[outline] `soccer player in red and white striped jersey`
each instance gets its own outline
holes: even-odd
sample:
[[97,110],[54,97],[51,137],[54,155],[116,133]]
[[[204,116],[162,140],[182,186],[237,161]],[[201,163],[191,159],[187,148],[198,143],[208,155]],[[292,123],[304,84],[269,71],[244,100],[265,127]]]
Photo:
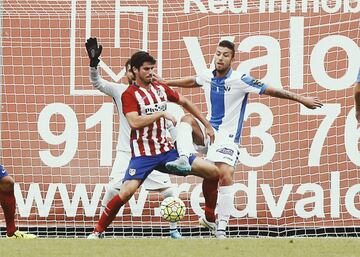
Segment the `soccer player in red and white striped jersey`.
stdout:
[[22,232],[16,229],[15,220],[16,205],[16,201],[14,193],[14,179],[8,174],[3,165],[0,164],[0,204],[4,212],[5,221],[6,225],[6,238],[13,239],[31,239],[38,238],[34,234],[30,234]]
[[[134,54],[131,58],[131,66],[135,76],[135,81],[121,96],[123,112],[131,128],[130,143],[132,153],[132,157],[123,180],[124,182],[118,195],[109,202],[100,218],[93,232],[88,238],[91,239],[102,238],[102,234],[115,217],[120,208],[130,199],[137,189],[151,172],[155,169],[164,172],[169,172],[165,166],[166,163],[177,159],[179,155],[171,142],[169,142],[166,136],[166,120],[176,123],[175,117],[167,112],[167,102],[173,102],[182,106],[204,124],[206,133],[212,143],[214,140],[214,132],[210,124],[196,107],[188,100],[174,91],[166,85],[153,81],[153,74],[156,61],[153,57],[146,52],[141,51]],[[215,165],[198,157],[192,156],[188,159],[191,166],[191,171],[179,171],[175,174],[185,176],[191,174],[211,180],[217,180],[219,176],[219,170]]]
[[[123,113],[121,97],[124,91],[133,84],[134,76],[133,72],[131,70],[130,59],[128,59],[125,65],[126,75],[129,85],[120,84],[108,81],[102,78],[97,69],[98,62],[93,62],[92,54],[100,55],[102,47],[98,45],[96,38],[88,38],[85,44],[90,60],[90,81],[95,88],[112,98],[118,111],[119,123],[118,141],[116,149],[116,156],[109,177],[109,182],[106,186],[106,190],[101,203],[101,209],[100,213],[102,213],[111,199],[119,193],[127,168],[131,158],[131,149],[129,144],[130,140],[130,133],[131,129]],[[153,192],[158,192],[164,199],[168,197],[178,197],[178,186],[172,183],[169,174],[163,173],[155,170],[143,181],[142,186],[145,190]],[[174,239],[181,239],[181,235],[177,227],[177,222],[170,222],[169,225],[170,230],[169,233],[170,237]],[[170,134],[171,140],[176,140],[176,129],[171,122],[167,121],[167,132]],[[182,110],[181,107],[176,107]]]

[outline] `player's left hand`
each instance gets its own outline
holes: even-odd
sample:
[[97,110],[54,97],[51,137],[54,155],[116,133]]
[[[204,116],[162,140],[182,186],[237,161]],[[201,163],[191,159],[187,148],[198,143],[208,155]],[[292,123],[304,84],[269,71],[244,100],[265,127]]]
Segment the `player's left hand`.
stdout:
[[214,130],[212,126],[208,126],[210,127],[205,127],[205,134],[206,132],[207,138],[208,136],[210,140],[210,144],[213,144],[215,140],[215,135]]
[[165,80],[156,73],[153,73],[152,76],[152,81],[154,81],[162,83],[166,83]]
[[312,109],[321,108],[323,105],[320,100],[319,98],[315,97],[304,97],[302,101],[301,101],[303,105],[310,109]]

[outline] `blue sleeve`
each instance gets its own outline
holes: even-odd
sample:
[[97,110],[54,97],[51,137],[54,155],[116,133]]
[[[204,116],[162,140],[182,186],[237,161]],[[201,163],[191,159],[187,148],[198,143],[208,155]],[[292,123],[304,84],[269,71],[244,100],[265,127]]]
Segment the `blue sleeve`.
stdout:
[[360,82],[360,68],[359,70],[357,78],[357,81],[355,82]]
[[8,174],[3,165],[1,163],[0,166],[0,179],[3,177],[8,176]]
[[259,80],[255,79],[249,75],[244,74],[240,79],[248,85],[252,87],[260,89],[260,90],[259,94],[263,94],[265,90],[268,86],[268,85]]

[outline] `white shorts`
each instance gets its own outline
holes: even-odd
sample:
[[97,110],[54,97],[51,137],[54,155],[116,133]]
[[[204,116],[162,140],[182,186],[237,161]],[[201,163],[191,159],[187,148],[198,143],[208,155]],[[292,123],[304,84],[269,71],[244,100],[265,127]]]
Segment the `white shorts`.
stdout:
[[[109,178],[109,184],[115,188],[120,189],[121,185],[122,185],[124,176],[129,164],[131,157],[131,153],[126,151],[122,151],[118,150],[116,153],[116,157]],[[169,174],[164,173],[154,170],[149,175],[145,180],[142,185],[145,189],[150,191],[168,188],[173,186],[171,182]]]
[[237,144],[233,142],[233,139],[229,137],[229,134],[225,132],[220,132],[215,130],[215,142],[211,146],[209,141],[206,137],[205,131],[205,127],[200,121],[196,119],[197,122],[204,136],[204,146],[200,145],[194,145],[195,149],[200,153],[206,154],[206,160],[216,163],[215,162],[225,163],[229,165],[234,167],[237,163],[238,158],[239,154],[239,149]]

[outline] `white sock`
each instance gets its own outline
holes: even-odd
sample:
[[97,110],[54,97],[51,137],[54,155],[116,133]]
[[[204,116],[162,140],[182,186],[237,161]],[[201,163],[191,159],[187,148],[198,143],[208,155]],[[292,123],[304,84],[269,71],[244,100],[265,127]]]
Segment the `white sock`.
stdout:
[[220,230],[226,230],[230,216],[230,211],[233,207],[234,194],[233,193],[233,187],[231,186],[221,186],[220,185],[219,190],[217,205],[218,222],[217,229]]
[[170,230],[176,230],[177,228],[177,222],[170,222]]
[[106,191],[102,200],[100,211],[100,215],[102,214],[105,208],[109,202],[111,200],[118,194],[120,190],[113,187],[112,185],[108,184],[106,187]]
[[190,124],[183,122],[181,122],[178,127],[177,130],[177,140],[176,142],[177,146],[177,150],[179,154],[179,156],[184,156],[189,157],[193,152],[194,147],[193,145],[192,132],[193,130]]

